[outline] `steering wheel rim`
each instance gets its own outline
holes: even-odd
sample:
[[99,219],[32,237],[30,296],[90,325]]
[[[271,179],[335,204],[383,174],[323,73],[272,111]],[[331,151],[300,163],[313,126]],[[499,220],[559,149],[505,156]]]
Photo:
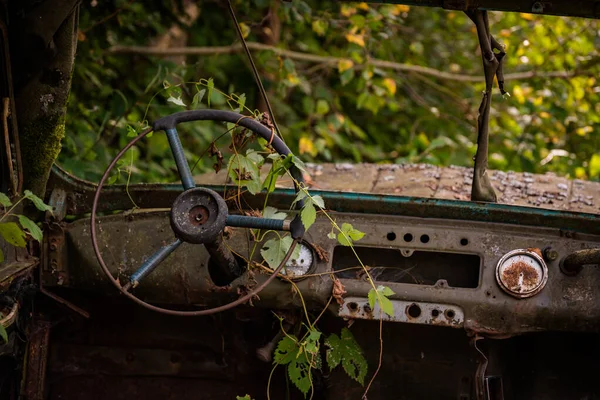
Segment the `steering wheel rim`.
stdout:
[[[126,290],[112,274],[108,268],[100,251],[96,229],[97,219],[96,214],[102,189],[110,174],[117,163],[129,149],[150,133],[158,129],[163,130],[174,128],[177,123],[199,120],[229,121],[233,117],[237,118],[236,125],[241,125],[256,133],[256,124],[263,128],[268,129],[263,125],[240,114],[226,111],[210,110],[197,110],[197,111],[177,113],[156,121],[153,128],[148,128],[135,137],[122,149],[118,153],[108,166],[97,186],[92,204],[90,223],[90,231],[93,249],[102,271],[117,290],[128,298],[146,309],[164,314],[178,316],[201,316],[213,314],[231,309],[250,300],[264,289],[270,282],[274,280],[290,258],[297,244],[302,238],[304,232],[303,226],[299,237],[292,232],[293,241],[286,255],[278,266],[265,281],[243,296],[229,303],[217,307],[200,310],[186,311],[174,310],[153,305],[148,303]],[[274,147],[280,155],[292,154],[281,140],[271,131],[270,144],[276,139]],[[252,121],[252,124],[241,122],[243,121]],[[300,174],[299,182],[303,181]],[[295,183],[296,192],[299,189]],[[260,135],[264,137],[264,132]],[[193,115],[197,117],[192,119]],[[184,188],[184,192],[188,190]]]

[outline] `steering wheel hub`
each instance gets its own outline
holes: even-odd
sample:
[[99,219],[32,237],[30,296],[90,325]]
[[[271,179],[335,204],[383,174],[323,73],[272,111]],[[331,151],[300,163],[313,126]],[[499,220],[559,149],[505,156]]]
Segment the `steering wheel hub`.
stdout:
[[186,191],[179,195],[173,204],[170,216],[171,227],[178,238],[185,242],[196,244],[208,243],[216,240],[225,227],[228,214],[227,206],[222,197],[212,190],[204,188],[194,188]]

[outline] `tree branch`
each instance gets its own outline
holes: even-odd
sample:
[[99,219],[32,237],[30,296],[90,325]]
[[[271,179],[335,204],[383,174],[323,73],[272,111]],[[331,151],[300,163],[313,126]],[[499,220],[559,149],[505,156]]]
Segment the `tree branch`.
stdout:
[[[162,57],[188,55],[210,55],[233,54],[243,51],[241,45],[237,44],[229,46],[199,47],[162,48],[139,46],[115,46],[108,49],[111,54],[133,54],[152,55]],[[369,64],[379,68],[395,70],[395,71],[412,72],[441,79],[464,82],[480,82],[484,80],[482,76],[468,75],[447,72],[427,67],[376,59],[370,59]],[[259,51],[270,51],[281,56],[300,61],[325,64],[334,66],[341,61],[352,61],[348,58],[329,56],[324,56],[288,50],[255,42],[248,42],[247,44],[250,50]],[[538,78],[561,78],[566,79],[576,76],[591,74],[581,69],[571,71],[551,71],[547,72],[537,71],[530,71],[514,73],[505,75],[505,81],[524,80]],[[355,68],[364,68],[365,65],[356,65]]]

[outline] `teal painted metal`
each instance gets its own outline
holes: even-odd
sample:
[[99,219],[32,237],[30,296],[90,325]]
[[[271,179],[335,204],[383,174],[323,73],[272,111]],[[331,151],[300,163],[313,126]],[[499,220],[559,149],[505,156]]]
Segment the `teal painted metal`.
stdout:
[[284,220],[264,218],[260,218],[247,216],[237,215],[227,215],[226,225],[232,227],[237,227],[258,229],[277,230],[282,231],[289,230],[289,223],[286,230],[286,225]]
[[[493,203],[481,203],[465,201],[427,198],[405,197],[392,195],[326,191],[310,191],[322,196],[328,210],[340,212],[397,215],[413,217],[451,220],[502,223],[523,226],[535,226],[553,228],[568,231],[600,235],[600,215]],[[142,185],[129,185],[128,192],[132,199],[142,208],[169,208],[182,189],[180,184],[146,184]],[[94,184],[80,180],[55,166],[52,177],[52,184],[63,189],[68,193],[77,193],[77,201],[68,205],[74,210],[68,214],[82,215],[89,212],[95,188]],[[132,204],[124,185],[114,185],[102,190],[102,212],[132,209]],[[269,205],[282,209],[288,209],[296,195],[294,189],[278,189],[269,194]],[[263,208],[266,192],[254,196],[242,194],[244,204],[254,208]],[[205,185],[220,194],[230,190],[237,191],[237,186]]]

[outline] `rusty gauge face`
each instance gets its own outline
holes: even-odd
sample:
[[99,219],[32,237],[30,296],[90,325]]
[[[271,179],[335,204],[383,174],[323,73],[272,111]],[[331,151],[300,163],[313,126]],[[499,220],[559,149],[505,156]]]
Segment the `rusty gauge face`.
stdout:
[[518,249],[505,254],[498,263],[496,270],[496,278],[499,285],[505,292],[514,297],[519,298],[526,298],[534,296],[542,290],[546,283],[548,278],[548,269],[542,257],[533,251],[525,249]]

